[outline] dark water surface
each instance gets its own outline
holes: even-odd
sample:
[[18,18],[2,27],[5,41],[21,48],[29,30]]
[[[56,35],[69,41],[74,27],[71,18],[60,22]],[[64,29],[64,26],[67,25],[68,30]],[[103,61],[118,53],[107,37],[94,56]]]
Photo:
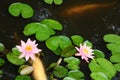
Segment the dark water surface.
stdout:
[[[118,0],[64,0],[64,2],[62,5],[58,6],[52,5],[50,6],[44,3],[43,0],[1,0],[0,9],[0,43],[1,41],[4,45],[5,43],[6,48],[10,50],[13,47],[18,43],[15,38],[15,33],[17,33],[21,39],[25,40],[28,38],[24,36],[22,32],[26,24],[32,22],[40,21],[46,18],[50,18],[55,19],[61,22],[62,23],[64,28],[62,32],[58,33],[60,34],[70,36],[77,34],[82,36],[87,40],[91,41],[94,45],[94,48],[99,49],[105,52],[108,59],[109,57],[109,52],[105,47],[105,45],[102,39],[104,35],[108,33],[112,33],[120,35],[120,4],[119,2],[114,5],[112,5],[108,7],[95,9],[96,10],[91,9],[82,13],[83,14],[78,14],[66,15],[66,13],[63,12],[67,10],[71,7],[75,7],[73,6],[80,5],[93,4],[95,3],[100,4],[104,4],[111,3],[115,1],[120,1]],[[21,17],[14,17],[9,14],[7,10],[9,5],[14,2],[24,2],[32,6],[35,11],[35,15],[31,18],[29,19],[24,19],[20,16]],[[17,71],[17,67],[9,63],[6,63],[4,67],[1,68],[5,71],[4,76],[2,80],[14,80],[14,77],[18,74]],[[41,45],[39,46],[44,48],[42,48],[45,54],[45,57],[43,57],[44,65],[45,63],[46,67],[51,63],[56,61],[58,58],[57,56],[51,53],[51,51],[46,50],[45,46],[43,45]],[[90,75],[89,74],[89,70],[87,70],[86,64],[82,63],[81,67],[86,76]],[[118,73],[115,78],[112,79],[114,80],[120,80],[120,76]],[[86,77],[86,80],[90,80],[89,77]]]

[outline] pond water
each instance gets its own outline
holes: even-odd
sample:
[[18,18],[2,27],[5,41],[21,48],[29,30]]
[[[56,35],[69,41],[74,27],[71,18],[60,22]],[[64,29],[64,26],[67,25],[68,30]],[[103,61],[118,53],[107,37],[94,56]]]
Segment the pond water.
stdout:
[[[20,41],[15,39],[17,36],[21,37],[19,38],[25,40],[29,37],[25,37],[22,32],[26,24],[32,22],[40,21],[46,18],[56,19],[57,20],[62,23],[64,28],[62,32],[58,33],[59,34],[70,36],[77,34],[82,36],[87,40],[91,41],[96,49],[99,49],[105,52],[108,59],[109,57],[109,52],[105,47],[104,43],[102,39],[104,35],[108,33],[112,33],[120,35],[120,2],[110,5],[108,4],[115,2],[115,0],[72,0],[64,0],[63,4],[59,6],[52,5],[50,6],[44,3],[43,0],[29,0],[25,1],[21,0],[13,0],[15,1],[7,0],[3,0],[1,1],[0,10],[0,42],[2,42],[6,47],[6,48],[10,50],[13,47]],[[7,10],[9,5],[14,2],[24,2],[32,6],[35,11],[35,15],[32,18],[28,19],[24,19],[20,17],[14,17],[9,14]],[[16,67],[8,62],[9,63],[6,63],[4,67],[1,68],[5,71],[5,74],[2,80],[13,80],[17,73],[17,67]],[[47,67],[50,63],[55,62],[59,58],[50,51],[46,50],[45,46],[43,45],[39,46],[42,47],[45,54],[45,57],[43,57],[43,61],[46,66]],[[76,6],[81,6],[88,5],[90,4],[98,4],[98,6],[97,8],[90,8],[87,10],[80,12],[78,11],[74,13],[68,14],[65,12],[68,11]],[[83,72],[85,72],[85,75],[89,75],[89,69],[88,71],[86,65],[84,62],[82,66],[81,64],[81,68],[84,68]],[[119,74],[112,80],[118,80],[118,77],[120,80],[120,76]],[[106,5],[108,6],[99,7],[102,5]],[[88,76],[86,79],[86,80],[90,80]],[[0,57],[4,57],[2,56],[0,55]],[[35,37],[30,37],[33,38]]]

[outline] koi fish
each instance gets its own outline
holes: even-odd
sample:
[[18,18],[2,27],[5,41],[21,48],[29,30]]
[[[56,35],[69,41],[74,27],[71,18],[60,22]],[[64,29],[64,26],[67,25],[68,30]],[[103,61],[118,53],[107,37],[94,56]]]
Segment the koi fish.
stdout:
[[115,4],[116,3],[118,2],[116,1],[111,3],[107,3],[101,4],[103,3],[99,4],[95,3],[97,4],[89,4],[83,5],[79,5],[72,7],[69,8],[62,11],[61,15],[64,17],[75,15],[79,15],[82,14],[96,10],[103,8],[103,9],[106,8],[107,8]]

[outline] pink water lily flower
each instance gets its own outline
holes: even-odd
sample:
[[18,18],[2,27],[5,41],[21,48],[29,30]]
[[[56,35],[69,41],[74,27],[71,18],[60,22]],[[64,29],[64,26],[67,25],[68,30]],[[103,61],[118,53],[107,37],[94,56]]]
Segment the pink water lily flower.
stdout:
[[81,59],[83,59],[87,62],[89,63],[88,58],[94,59],[92,58],[94,58],[93,53],[94,55],[93,51],[94,50],[90,48],[92,47],[90,47],[85,44],[82,45],[81,43],[79,48],[77,47],[75,47],[78,52],[78,53],[75,54],[75,56],[81,56]]
[[41,51],[43,50],[37,48],[38,43],[37,45],[35,40],[33,41],[32,42],[29,38],[25,44],[25,42],[21,40],[21,46],[16,45],[18,46],[16,46],[21,53],[22,54],[18,57],[21,58],[25,57],[26,61],[30,60],[28,59],[31,58],[33,60],[35,60],[35,54],[37,54]]

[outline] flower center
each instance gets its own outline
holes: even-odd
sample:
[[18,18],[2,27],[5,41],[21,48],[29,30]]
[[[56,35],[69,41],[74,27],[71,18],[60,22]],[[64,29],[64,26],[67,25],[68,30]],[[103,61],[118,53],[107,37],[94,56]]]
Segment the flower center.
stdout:
[[25,49],[27,51],[31,51],[32,50],[32,46],[28,45],[27,45]]
[[82,50],[84,51],[84,53],[88,54],[88,50],[86,49]]

